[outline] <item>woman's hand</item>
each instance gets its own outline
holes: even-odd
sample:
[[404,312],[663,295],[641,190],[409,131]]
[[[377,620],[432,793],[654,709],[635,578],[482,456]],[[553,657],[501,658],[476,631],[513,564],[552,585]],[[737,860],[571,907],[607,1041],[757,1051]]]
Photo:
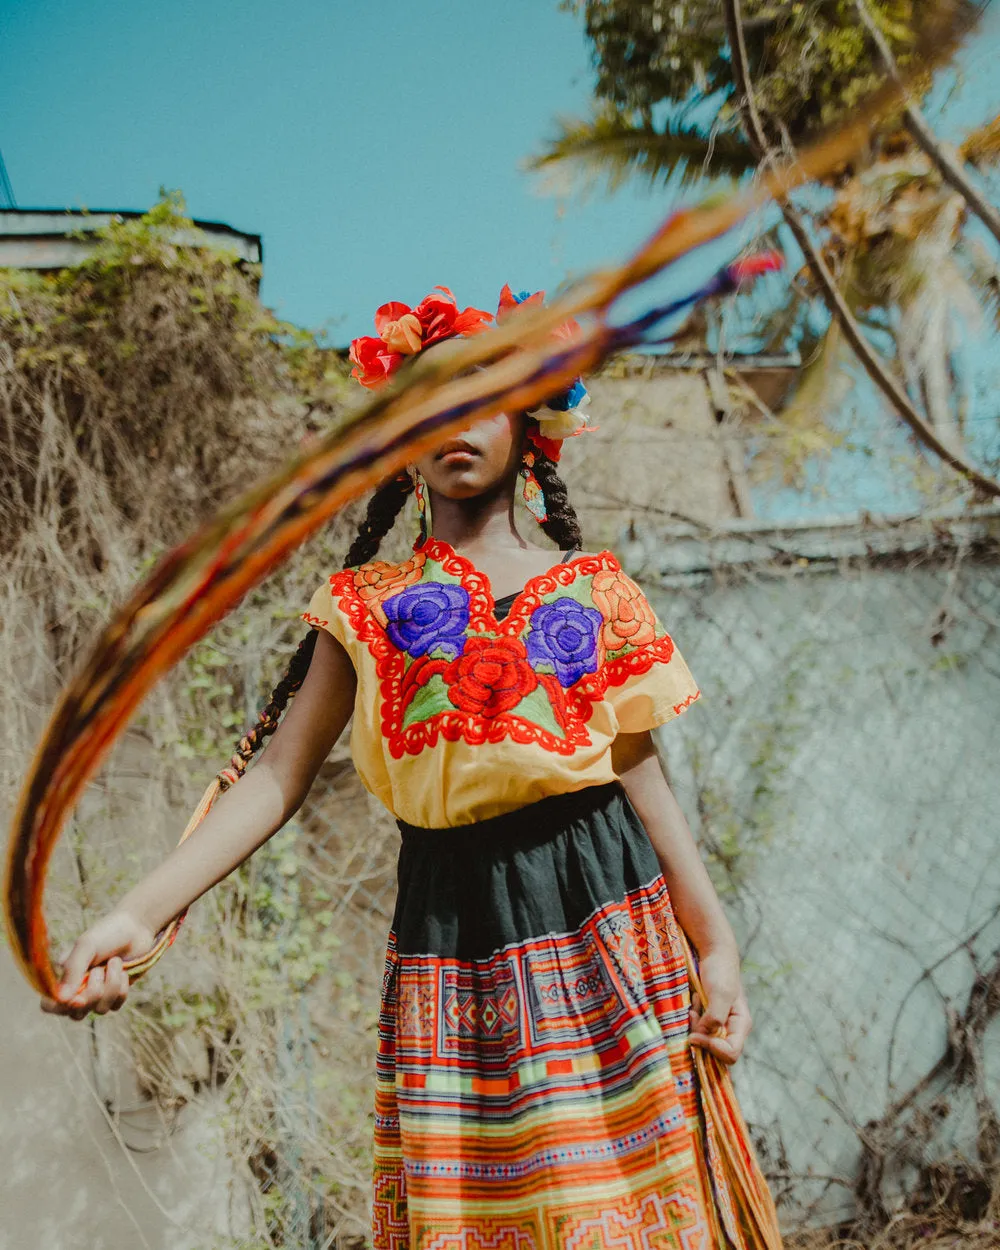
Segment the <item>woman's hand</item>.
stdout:
[[129,979],[123,963],[145,954],[153,945],[156,935],[126,911],[120,909],[111,913],[89,929],[79,938],[64,963],[57,999],[42,999],[41,1009],[50,1013],[66,1015],[75,1020],[81,1020],[91,1012],[101,1015],[120,1009],[126,1000],[129,988]]
[[741,981],[738,951],[734,950],[711,951],[699,960],[698,970],[707,1006],[697,994],[693,995],[690,1013],[690,1043],[709,1051],[724,1063],[731,1065],[739,1059],[752,1024],[748,1003]]

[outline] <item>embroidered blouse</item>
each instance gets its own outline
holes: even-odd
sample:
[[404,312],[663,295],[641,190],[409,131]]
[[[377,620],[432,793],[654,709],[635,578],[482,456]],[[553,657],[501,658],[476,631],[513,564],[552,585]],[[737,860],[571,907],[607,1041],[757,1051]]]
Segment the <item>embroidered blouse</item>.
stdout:
[[618,732],[642,732],[675,718],[701,695],[685,661],[643,594],[610,551],[567,559],[528,581],[502,615],[487,578],[446,542],[432,537],[416,547],[412,556],[398,565],[375,561],[335,573],[314,594],[303,620],[332,634],[346,648],[358,676],[350,747],[361,780],[396,816],[415,826],[435,828],[459,825],[507,812],[545,797],[615,780],[610,749]]

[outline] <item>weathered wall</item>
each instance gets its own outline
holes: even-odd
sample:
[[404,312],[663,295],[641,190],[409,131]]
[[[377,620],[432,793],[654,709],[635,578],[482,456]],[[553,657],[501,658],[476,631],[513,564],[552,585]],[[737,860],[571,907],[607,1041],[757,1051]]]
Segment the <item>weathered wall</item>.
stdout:
[[[672,784],[691,823],[710,852],[743,943],[756,1025],[737,1079],[747,1114],[760,1133],[788,1216],[848,1214],[864,1161],[863,1136],[887,1147],[866,1158],[886,1200],[921,1166],[958,1148],[975,1162],[978,1135],[1000,1103],[1000,1025],[983,1006],[1000,951],[999,771],[996,766],[1000,703],[1000,550],[986,536],[1000,534],[1000,509],[971,524],[913,524],[883,530],[841,524],[755,532],[740,525],[707,542],[689,535],[631,548],[631,560],[702,687],[702,700],[661,733]],[[949,1059],[978,974],[969,1024],[979,1011],[986,1035],[970,1038],[965,1080],[956,1083]],[[910,1091],[944,1058],[943,1066],[909,1104]],[[883,1139],[870,1126],[890,1113]]]
[[589,546],[617,545],[630,520],[638,518],[645,524],[677,517],[708,525],[747,514],[749,505],[743,465],[744,453],[738,429],[719,422],[704,371],[671,369],[653,360],[626,359],[611,366],[603,376],[588,380],[591,420],[596,430],[564,443],[562,467]]

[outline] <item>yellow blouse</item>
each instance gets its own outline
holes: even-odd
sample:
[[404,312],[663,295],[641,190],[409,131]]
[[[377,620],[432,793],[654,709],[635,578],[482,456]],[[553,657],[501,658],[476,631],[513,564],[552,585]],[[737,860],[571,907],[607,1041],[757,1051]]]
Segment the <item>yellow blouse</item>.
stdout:
[[515,599],[508,615],[497,621],[489,580],[445,541],[431,537],[400,565],[377,561],[334,574],[313,596],[303,620],[330,633],[347,649],[358,676],[351,740],[352,755],[362,782],[398,817],[415,826],[433,828],[460,825],[507,812],[545,797],[615,780],[610,751],[617,732],[641,732],[675,718],[700,696],[686,663],[643,594],[610,551],[571,559],[530,580]]

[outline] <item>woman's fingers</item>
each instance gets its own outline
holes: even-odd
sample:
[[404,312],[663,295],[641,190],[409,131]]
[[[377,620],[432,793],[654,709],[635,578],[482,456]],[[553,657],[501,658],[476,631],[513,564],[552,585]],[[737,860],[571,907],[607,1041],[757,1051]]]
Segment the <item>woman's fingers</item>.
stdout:
[[87,973],[86,982],[67,1004],[67,1014],[73,1019],[79,1021],[88,1015],[100,1001],[105,985],[105,970],[103,966],[96,966]]
[[702,1010],[702,1005],[696,994],[692,997],[690,1043],[709,1051],[728,1064],[733,1064],[739,1059],[752,1026],[752,1020],[745,994],[741,988],[730,1008],[723,1025],[717,1025],[717,1014]]
[[85,989],[85,980],[88,970],[97,956],[97,945],[89,930],[81,936],[73,947],[68,957],[63,964],[60,985],[58,989],[58,1001],[68,1004]]
[[120,1008],[125,1002],[129,989],[129,979],[123,960],[149,950],[155,937],[126,911],[111,912],[85,932],[77,941],[62,964],[60,982],[53,999],[42,999],[42,1011],[65,1015],[79,1021],[92,1011],[101,1015]]
[[41,1009],[46,1013],[64,1015],[79,1021],[92,1012],[99,1015],[118,1010],[125,1003],[129,989],[129,978],[121,958],[115,955],[107,964],[90,969],[78,990],[68,1001],[54,1000],[46,998],[41,999]]
[[735,1052],[736,1059],[741,1054],[745,1043],[752,1027],[752,1019],[745,993],[741,990],[732,1008],[727,1023],[727,1040]]
[[739,1053],[726,1038],[716,1036],[712,1037],[693,1033],[690,1038],[690,1044],[701,1048],[711,1053],[728,1065],[734,1064],[739,1057]]
[[93,1009],[96,1014],[103,1015],[112,1010],[116,1010],[121,1007],[127,994],[128,984],[127,976],[124,972],[123,962],[120,957],[114,956],[108,962],[104,970],[104,984],[102,992]]

